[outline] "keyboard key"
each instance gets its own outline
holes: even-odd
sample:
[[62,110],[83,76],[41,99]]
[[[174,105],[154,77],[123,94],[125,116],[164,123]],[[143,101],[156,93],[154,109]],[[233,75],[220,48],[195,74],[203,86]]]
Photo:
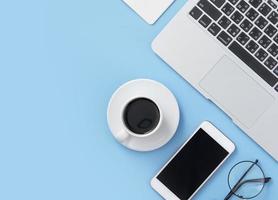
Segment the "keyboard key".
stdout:
[[264,61],[268,55],[267,52],[262,49],[260,49],[256,52],[255,56],[261,61]]
[[195,6],[190,12],[189,14],[196,20],[200,18],[199,17],[202,15],[202,11],[198,8]]
[[234,40],[229,47],[230,50],[240,59],[249,67],[256,73],[271,86],[274,87],[278,81],[278,78],[267,69],[258,61],[246,50],[237,43]]
[[277,6],[272,0],[268,0],[267,2],[272,8],[276,9],[277,7]]
[[275,88],[275,89],[278,93],[278,84]]
[[204,14],[200,19],[199,22],[202,26],[206,28],[212,21],[209,17]]
[[246,16],[247,17],[252,21],[254,21],[257,17],[259,14],[254,8],[251,8],[247,11]]
[[259,45],[255,42],[252,40],[246,45],[246,47],[249,51],[249,52],[253,54],[259,47]]
[[201,0],[198,2],[198,6],[210,17],[214,20],[217,21],[220,17],[223,14],[207,0]]
[[256,27],[255,27],[250,31],[249,35],[255,40],[258,40],[259,38],[262,34],[262,32]]
[[219,8],[225,3],[225,0],[211,0],[212,3]]
[[223,18],[222,16],[218,22],[219,25],[224,29],[226,29],[231,23],[231,21],[225,16],[223,16]]
[[238,41],[243,45],[244,45],[249,41],[250,37],[243,32],[241,32],[237,38]]
[[245,32],[248,32],[253,26],[253,25],[248,19],[244,19],[242,23],[241,22],[240,26]]
[[240,29],[234,24],[233,24],[227,29],[229,30],[227,30],[230,35],[234,37],[237,36],[240,31]]
[[264,63],[266,67],[267,67],[271,70],[273,70],[273,68],[277,65],[277,61],[272,57],[270,57],[272,56],[268,57]]
[[263,3],[258,10],[259,10],[259,12],[265,16],[267,16],[271,10],[271,7],[269,6],[265,3]]
[[265,35],[261,37],[259,41],[258,41],[261,46],[265,48],[266,48],[271,44],[271,40],[266,36]]
[[230,16],[235,9],[231,4],[227,3],[222,7],[221,11],[222,10],[227,16]]
[[261,16],[255,21],[255,24],[261,29],[265,28],[265,27],[268,23],[268,21],[264,18]]
[[273,25],[269,24],[265,29],[264,31],[269,37],[273,37],[274,35],[277,31],[277,30]]
[[229,43],[233,40],[232,39],[225,31],[220,31],[222,32],[218,35],[217,39],[221,42],[226,46],[230,44]]
[[278,46],[277,45],[273,43],[274,44],[270,44],[272,45],[268,48],[268,52],[274,57],[276,57],[278,54]]
[[273,12],[272,11],[268,17],[269,21],[270,21],[275,25],[278,21],[278,13],[274,11]]
[[277,77],[278,75],[278,67],[276,68],[275,68],[274,72]]
[[249,0],[249,2],[253,7],[257,8],[262,2],[262,0]]
[[213,23],[212,23],[210,27],[209,26],[208,31],[214,36],[215,36],[219,33],[221,29],[217,24]]
[[245,13],[249,7],[249,6],[248,2],[247,4],[245,0],[241,0],[237,5],[236,7],[243,13]]
[[273,39],[278,45],[278,34],[276,34],[276,35]]
[[244,18],[242,14],[239,13],[241,12],[236,11],[232,14],[231,18],[236,24],[240,23],[243,19]]
[[240,0],[229,0],[229,2],[230,2],[234,5]]

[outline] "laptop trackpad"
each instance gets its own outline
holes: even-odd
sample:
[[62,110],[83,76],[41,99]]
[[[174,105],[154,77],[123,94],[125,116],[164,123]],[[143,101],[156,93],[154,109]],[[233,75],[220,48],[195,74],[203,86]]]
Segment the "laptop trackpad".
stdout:
[[247,127],[250,128],[255,122],[271,105],[274,101],[274,97],[273,97],[261,86],[254,80],[235,63],[225,55],[206,76],[201,80],[200,85],[209,95],[213,99],[224,108],[225,111],[231,113],[232,117]]

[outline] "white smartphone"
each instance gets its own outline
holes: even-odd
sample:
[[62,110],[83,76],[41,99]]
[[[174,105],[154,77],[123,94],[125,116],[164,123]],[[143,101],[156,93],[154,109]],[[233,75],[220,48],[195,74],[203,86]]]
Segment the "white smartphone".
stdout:
[[232,153],[235,149],[235,145],[214,126],[208,122],[203,122],[195,132],[181,147],[151,181],[151,186],[164,198],[168,200],[190,200],[205,183]]
[[135,12],[149,24],[154,24],[158,19],[167,9],[174,1],[175,0],[123,0],[126,4],[132,8]]

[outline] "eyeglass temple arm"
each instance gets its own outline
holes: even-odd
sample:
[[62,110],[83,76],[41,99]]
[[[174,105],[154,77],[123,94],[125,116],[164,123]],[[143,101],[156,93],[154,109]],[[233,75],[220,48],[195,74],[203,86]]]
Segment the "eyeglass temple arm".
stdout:
[[240,183],[238,188],[247,183],[257,183],[255,182],[262,183],[266,183],[270,181],[271,179],[271,177],[266,177],[266,178],[252,179],[246,180]]
[[262,183],[266,183],[270,181],[271,179],[271,177],[265,177],[267,178],[252,179],[246,180],[240,183],[230,191],[228,195],[226,196],[224,200],[228,200],[233,194],[235,192],[243,185],[247,183],[256,183],[254,182]]
[[233,194],[234,193],[238,190],[239,187],[238,186],[242,180],[252,168],[254,165],[258,163],[258,159],[256,159],[256,160],[247,170],[243,175],[238,181],[235,185],[230,191],[227,196],[226,196],[224,200],[226,200],[230,199],[230,198]]

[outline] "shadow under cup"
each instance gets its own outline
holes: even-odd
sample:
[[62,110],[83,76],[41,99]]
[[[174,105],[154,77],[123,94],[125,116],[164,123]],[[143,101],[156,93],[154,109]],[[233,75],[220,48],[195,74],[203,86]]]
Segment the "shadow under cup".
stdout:
[[139,135],[143,135],[147,134],[151,132],[158,126],[160,119],[160,111],[157,105],[151,100],[147,98],[136,98],[128,103],[124,110],[123,115],[123,119],[126,126],[130,131],[134,133]]

